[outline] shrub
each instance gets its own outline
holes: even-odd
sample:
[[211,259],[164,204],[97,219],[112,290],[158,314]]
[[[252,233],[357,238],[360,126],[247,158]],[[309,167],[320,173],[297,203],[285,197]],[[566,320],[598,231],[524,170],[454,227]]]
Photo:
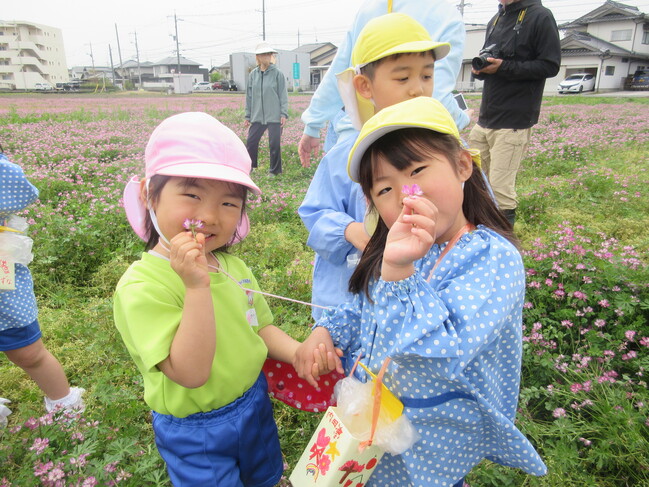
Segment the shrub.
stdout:
[[[90,420],[82,415],[59,412],[47,414],[38,418],[32,417],[4,433],[0,447],[0,462],[3,466],[0,481],[2,487],[33,485],[37,484],[49,487],[69,486],[90,487],[98,485],[167,485],[167,480],[162,461],[150,442],[145,445],[141,438],[123,434],[118,425],[111,425],[99,420]],[[134,482],[130,479],[139,479]]]

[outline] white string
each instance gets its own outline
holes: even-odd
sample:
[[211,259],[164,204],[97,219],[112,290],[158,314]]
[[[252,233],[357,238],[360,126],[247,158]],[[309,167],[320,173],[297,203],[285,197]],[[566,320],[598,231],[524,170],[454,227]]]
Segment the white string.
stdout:
[[241,285],[238,281],[223,269],[219,270],[222,273],[238,285],[243,291],[248,291],[266,296],[272,297],[296,303],[318,308],[325,309],[331,309],[332,307],[323,306],[312,303],[302,301],[289,298],[282,296],[269,293],[253,289],[246,288]]
[[[211,268],[217,271],[222,273],[231,280],[239,286],[244,292],[247,291],[263,295],[304,305],[324,309],[333,309],[333,307],[319,305],[290,298],[265,292],[258,290],[246,288],[241,285],[235,278],[228,273],[222,268],[208,264],[208,268]],[[171,250],[161,241],[158,243],[168,252]],[[169,258],[162,255],[156,252],[155,254],[169,261]],[[150,253],[153,251],[149,251]]]

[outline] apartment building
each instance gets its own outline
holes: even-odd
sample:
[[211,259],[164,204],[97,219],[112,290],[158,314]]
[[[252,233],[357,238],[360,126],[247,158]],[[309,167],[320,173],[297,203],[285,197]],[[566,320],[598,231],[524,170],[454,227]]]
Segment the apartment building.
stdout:
[[34,89],[36,83],[48,83],[53,86],[58,82],[68,82],[68,73],[61,30],[50,26],[21,21],[0,21],[0,89],[20,90],[27,89]]

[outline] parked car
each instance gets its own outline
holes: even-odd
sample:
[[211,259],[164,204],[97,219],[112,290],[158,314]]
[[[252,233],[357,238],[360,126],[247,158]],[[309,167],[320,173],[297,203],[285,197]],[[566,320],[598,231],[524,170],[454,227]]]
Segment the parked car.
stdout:
[[80,82],[76,80],[74,81],[64,82],[60,82],[55,84],[55,90],[58,91],[75,91],[79,90],[80,86]]
[[638,70],[634,73],[633,78],[630,85],[631,89],[649,89],[649,69],[641,69],[643,70]]
[[40,91],[49,91],[53,90],[53,88],[51,84],[47,83],[37,83],[34,85],[34,89]]
[[193,91],[212,91],[212,84],[213,83],[204,81],[205,82],[198,82],[193,85],[192,90]]
[[594,91],[595,87],[595,75],[588,73],[577,73],[569,76],[559,84],[557,89],[559,93],[580,93],[586,91]]
[[223,88],[223,81],[217,81],[212,84],[212,90],[222,90]]
[[238,87],[235,81],[233,80],[223,80],[222,83],[222,89],[225,91],[238,91]]

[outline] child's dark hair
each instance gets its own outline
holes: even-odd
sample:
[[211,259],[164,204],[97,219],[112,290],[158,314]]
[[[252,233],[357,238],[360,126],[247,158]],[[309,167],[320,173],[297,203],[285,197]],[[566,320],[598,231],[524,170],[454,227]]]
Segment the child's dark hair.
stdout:
[[[371,206],[371,191],[375,166],[379,158],[387,161],[398,170],[408,168],[412,163],[422,162],[435,153],[445,155],[451,163],[458,160],[463,149],[454,135],[444,134],[421,128],[406,128],[393,131],[381,137],[368,148],[362,158],[359,170],[359,183]],[[462,210],[468,221],[476,225],[481,224],[494,230],[518,247],[518,242],[511,225],[503,214],[497,207],[489,191],[481,170],[473,162],[473,172],[465,183]],[[384,249],[389,229],[379,217],[377,227],[370,239],[358,265],[350,279],[349,291],[353,293],[365,292],[369,296],[369,282],[380,277]],[[457,172],[459,167],[453,166]]]
[[[155,175],[150,178],[148,192],[149,204],[157,203],[160,197],[162,190],[173,176]],[[148,237],[145,248],[147,251],[152,249],[159,243],[159,236],[147,211],[145,217],[145,230]],[[234,183],[228,183],[229,188],[242,198],[242,207],[241,209],[242,217],[246,209],[247,194],[248,190],[245,186]],[[192,186],[196,183],[196,178],[180,178],[188,188]],[[229,243],[214,251],[226,252],[230,245]],[[234,239],[240,236],[235,232]]]
[[371,62],[360,68],[360,73],[366,76],[373,82],[376,70],[380,65],[382,63],[388,60],[396,60],[403,56],[411,54],[419,54],[422,58],[429,54],[432,55],[434,61],[436,60],[434,50],[427,50],[429,51],[415,52],[410,52],[398,53],[387,56],[379,59],[375,61]]

